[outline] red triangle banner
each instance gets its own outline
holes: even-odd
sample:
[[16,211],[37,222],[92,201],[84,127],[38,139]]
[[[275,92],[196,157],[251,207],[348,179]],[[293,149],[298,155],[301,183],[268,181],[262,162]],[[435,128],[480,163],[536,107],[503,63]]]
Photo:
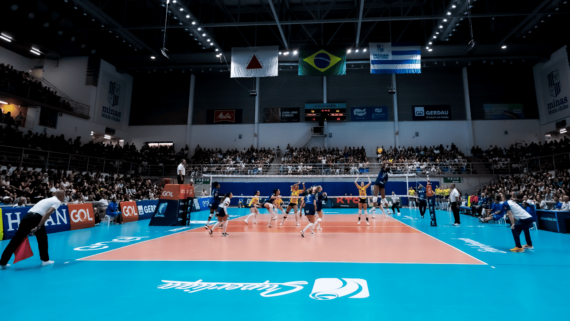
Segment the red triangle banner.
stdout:
[[258,59],[254,54],[248,65],[246,68],[246,70],[255,69],[262,69],[263,67]]
[[13,261],[14,264],[20,261],[24,260],[33,256],[33,253],[31,248],[30,245],[28,237],[26,237],[20,244],[16,249],[14,253],[15,254],[14,263]]

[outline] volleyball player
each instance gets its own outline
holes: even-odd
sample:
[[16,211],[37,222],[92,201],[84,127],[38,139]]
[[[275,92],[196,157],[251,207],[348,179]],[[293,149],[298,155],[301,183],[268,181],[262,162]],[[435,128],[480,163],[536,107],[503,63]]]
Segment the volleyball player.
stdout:
[[212,237],[213,231],[218,225],[223,224],[223,231],[222,236],[227,238],[228,234],[226,232],[227,230],[229,214],[228,215],[227,210],[230,204],[233,195],[231,192],[226,194],[223,202],[219,205],[217,214],[216,214],[218,222],[213,225],[211,229],[209,229],[209,233]]
[[258,206],[259,208],[259,199],[260,191],[256,191],[253,198],[252,199],[249,204],[250,208],[250,212],[251,214],[246,218],[244,222],[248,225],[248,221],[253,215],[254,219],[253,224],[257,224],[256,218],[259,213]]
[[416,200],[413,196],[415,196],[415,189],[414,191],[413,187],[410,187],[409,191],[408,189],[408,196],[410,196],[412,197],[409,197],[409,208],[412,209],[410,208],[416,209]]
[[305,231],[310,227],[312,237],[314,234],[315,216],[317,205],[315,201],[312,188],[306,191],[304,198],[302,200],[305,215],[309,221],[309,224],[300,232],[302,237],[305,237]]
[[358,223],[356,224],[360,224],[361,220],[361,215],[363,210],[366,217],[366,222],[368,226],[369,224],[368,212],[367,208],[368,206],[366,189],[371,185],[370,177],[367,177],[369,182],[366,186],[362,181],[360,185],[356,182],[358,182],[358,175],[354,183],[357,188],[359,192],[359,197],[360,195],[358,206]]
[[[299,194],[304,193],[306,190],[304,182],[302,183],[303,187],[302,191],[299,190],[299,185],[302,182],[298,182],[300,183],[294,184],[291,188],[291,199],[286,211],[286,212],[280,225],[282,225],[287,217],[291,209],[293,209],[293,214],[294,212],[296,222],[296,226],[299,226],[299,220],[301,212],[298,206],[298,202]],[[298,216],[299,213],[299,218]]]
[[[282,196],[278,196],[275,201],[274,204],[274,211],[277,216],[277,210],[281,211],[281,213],[285,216],[286,214],[284,208],[283,210],[283,205],[284,203],[282,198],[280,197]],[[278,225],[283,225],[283,221]]]
[[210,205],[210,214],[207,221],[205,228],[206,229],[210,228],[208,226],[211,220],[218,208],[220,200],[219,192],[220,184],[217,182],[215,182],[211,185],[214,187],[211,194],[213,198],[212,202]]
[[321,223],[324,216],[322,209],[323,201],[324,203],[326,196],[327,198],[327,194],[326,192],[322,192],[322,188],[321,186],[317,186],[315,191],[316,191],[315,195],[316,211],[318,218],[316,222],[316,229],[318,230],[322,230],[321,226],[320,228],[320,223]]
[[267,209],[270,215],[269,223],[267,227],[272,228],[270,227],[274,227],[271,224],[273,220],[276,220],[277,216],[273,211],[274,207],[274,203],[280,193],[280,189],[274,189],[273,193],[269,199],[267,199],[263,206]]
[[380,201],[385,198],[385,184],[387,183],[388,179],[388,170],[386,165],[390,163],[388,162],[383,162],[379,173],[374,185],[374,197],[375,197],[374,201],[375,206],[378,206],[378,201],[377,197],[380,192],[381,197]]
[[422,184],[420,184],[418,188],[418,205],[421,217],[423,220],[427,207],[426,190]]

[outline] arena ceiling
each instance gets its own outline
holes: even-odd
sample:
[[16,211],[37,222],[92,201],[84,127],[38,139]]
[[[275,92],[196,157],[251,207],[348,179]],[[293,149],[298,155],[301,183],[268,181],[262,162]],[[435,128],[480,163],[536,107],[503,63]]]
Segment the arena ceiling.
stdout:
[[[161,54],[164,38],[166,7],[166,0],[55,0],[29,1],[5,0],[0,6],[0,31],[12,38],[13,42],[0,41],[1,46],[33,58],[38,58],[28,50],[30,46],[37,46],[48,60],[71,56],[97,55],[126,71],[162,68],[184,68],[204,66],[224,67],[226,62],[215,56],[223,52],[228,60],[232,47],[277,45],[282,52],[290,51],[291,55],[279,57],[282,63],[295,62],[294,50],[308,46],[325,46],[357,49],[367,47],[369,42],[408,42],[422,45],[422,57],[426,65],[438,61],[466,62],[480,60],[543,59],[569,41],[566,22],[570,13],[570,3],[560,0],[296,0],[170,0],[166,44],[168,60]],[[368,60],[367,53],[353,53],[348,59],[356,62]],[[477,45],[472,54],[467,53],[472,32]]]

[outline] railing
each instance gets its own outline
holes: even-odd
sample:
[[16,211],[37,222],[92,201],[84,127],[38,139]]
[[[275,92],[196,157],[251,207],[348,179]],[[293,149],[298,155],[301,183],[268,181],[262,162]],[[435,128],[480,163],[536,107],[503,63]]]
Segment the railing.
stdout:
[[145,166],[140,163],[137,163],[75,154],[71,154],[7,146],[0,146],[0,162],[1,166],[15,166],[33,170],[46,169],[86,172],[99,172],[113,174],[140,174],[144,176],[176,176],[176,165],[149,165]]
[[521,159],[517,162],[498,162],[484,163],[487,170],[493,174],[505,175],[506,174],[518,174],[542,171],[550,171],[558,169],[566,169],[570,168],[570,153],[562,153],[553,155],[537,157],[526,159]]
[[[37,90],[32,83],[26,83],[22,80],[14,80],[2,77],[0,77],[0,91],[15,95],[35,101],[67,111],[88,117],[90,108],[88,105],[82,104],[67,98],[48,93],[43,84],[41,84],[43,90]],[[35,80],[35,78],[31,78],[31,82]],[[61,92],[58,89],[57,92]]]

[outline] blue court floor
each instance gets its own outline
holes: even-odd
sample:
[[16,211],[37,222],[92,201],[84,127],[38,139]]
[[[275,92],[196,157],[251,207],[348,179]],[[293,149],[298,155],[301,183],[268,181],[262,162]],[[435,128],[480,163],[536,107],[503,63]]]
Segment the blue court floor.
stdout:
[[[30,318],[45,320],[208,320],[214,319],[235,320],[455,320],[568,320],[570,313],[568,306],[570,289],[570,236],[543,231],[530,231],[536,250],[523,253],[508,252],[514,245],[509,227],[490,224],[480,224],[476,219],[462,215],[462,227],[452,227],[452,213],[437,211],[439,227],[430,227],[428,218],[421,220],[417,210],[402,209],[402,214],[393,218],[476,258],[486,264],[405,264],[383,263],[261,262],[195,261],[88,261],[79,259],[107,252],[198,228],[203,230],[203,237],[194,243],[178,245],[190,249],[205,246],[213,240],[202,227],[207,212],[193,214],[191,227],[148,227],[149,220],[53,234],[48,235],[50,258],[56,262],[53,266],[41,268],[35,237],[29,238],[36,256],[0,271],[0,311],[3,320],[22,320]],[[288,251],[306,251],[318,253],[319,249],[307,241],[307,246],[298,246]],[[326,214],[356,214],[356,209],[325,209]],[[229,209],[230,214],[237,220],[249,213],[249,209]],[[232,233],[225,241],[241,237],[239,233]],[[9,241],[0,241],[0,250],[4,249]]]

